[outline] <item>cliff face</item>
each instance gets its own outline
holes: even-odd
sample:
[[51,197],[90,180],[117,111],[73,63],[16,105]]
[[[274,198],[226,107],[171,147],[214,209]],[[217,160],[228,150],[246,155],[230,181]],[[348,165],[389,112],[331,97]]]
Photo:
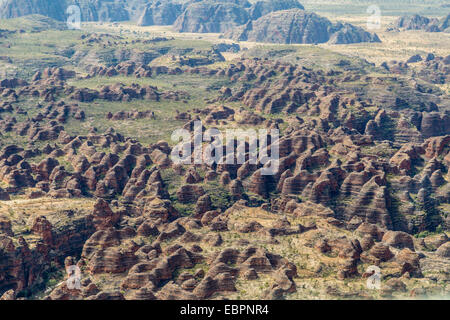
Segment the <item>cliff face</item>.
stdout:
[[329,41],[335,44],[365,42],[380,42],[379,38],[375,35],[368,32],[361,28],[348,24],[339,24],[333,25],[328,19],[319,16],[313,13],[298,9],[293,9],[269,13],[255,21],[252,21],[229,32],[227,36],[236,40],[246,41],[265,42],[288,44],[293,44],[324,43]]
[[173,24],[178,17],[182,12],[182,5],[180,4],[169,1],[158,1],[148,4],[143,10],[142,14],[139,18],[138,25],[142,26],[159,25],[169,25]]
[[450,14],[447,15],[447,16],[442,19],[440,25],[440,29],[445,32],[450,32]]
[[273,12],[245,25],[235,29],[228,33],[228,37],[238,40],[261,42],[284,43],[322,43],[328,41],[329,37],[328,33],[328,29],[332,27],[331,22],[313,13],[306,12],[298,9],[293,9],[277,12]]
[[0,3],[0,18],[3,19],[15,18],[27,15],[35,14],[39,14],[47,16],[53,18],[57,20],[63,20],[65,16],[65,7],[66,9],[65,1],[39,0],[6,0],[1,2]]
[[252,20],[255,20],[263,16],[272,12],[291,9],[305,9],[297,0],[263,0],[255,3],[252,6],[249,10],[249,13]]
[[329,43],[336,44],[345,44],[367,42],[381,42],[377,34],[368,32],[361,28],[347,23],[343,24],[338,23],[335,28],[337,31],[331,35]]
[[188,6],[182,15],[175,21],[174,26],[175,30],[179,32],[217,33],[224,32],[231,29],[236,26],[244,24],[249,20],[249,14],[243,7],[233,4],[229,4],[214,2],[199,2]]
[[129,13],[127,9],[127,3],[124,1],[87,0],[86,0],[78,0],[74,3],[80,6],[81,10],[82,21],[103,21],[107,22],[116,21],[125,21],[130,19]]
[[436,18],[430,18],[416,14],[416,15],[407,16],[403,16],[398,19],[388,30],[422,30],[428,32],[450,32],[449,28],[450,14],[440,20]]
[[129,9],[131,4],[136,5],[143,1],[128,2],[121,0],[114,0],[110,1],[100,0],[76,0],[72,1],[66,0],[59,1],[47,0],[5,0],[0,6],[0,18],[7,19],[19,17],[32,14],[39,14],[53,18],[62,21],[66,19],[66,13],[67,7],[73,4],[80,6],[83,21],[124,21],[130,19]]
[[422,16],[418,15],[415,15],[411,16],[404,16],[398,19],[395,25],[398,28],[402,28],[406,30],[419,30],[424,29],[430,24],[431,20],[429,18]]
[[[26,295],[28,289],[44,284],[46,276],[49,272],[54,272],[53,267],[62,268],[66,257],[71,255],[75,256],[80,255],[85,242],[95,231],[92,212],[92,201],[72,201],[67,199],[62,201],[58,200],[45,200],[38,204],[33,200],[24,201],[12,209],[13,214],[5,214],[3,206],[0,212],[0,260],[0,292],[12,289],[17,293],[21,292]],[[18,210],[29,210],[34,213],[29,219],[25,229]],[[51,206],[45,206],[51,202]]]

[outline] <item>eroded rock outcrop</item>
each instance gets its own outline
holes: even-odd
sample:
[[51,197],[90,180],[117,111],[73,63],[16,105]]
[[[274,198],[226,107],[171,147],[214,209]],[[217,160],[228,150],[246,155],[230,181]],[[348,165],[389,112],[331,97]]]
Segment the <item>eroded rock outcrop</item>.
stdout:
[[243,7],[232,3],[225,3],[205,1],[191,4],[186,9],[178,18],[175,22],[174,25],[175,30],[179,32],[216,33],[224,32],[236,26],[246,23],[249,19],[249,14]]
[[287,44],[304,43],[324,43],[329,41],[336,44],[345,43],[370,42],[380,42],[379,38],[375,35],[369,33],[358,27],[347,24],[338,24],[334,25],[327,19],[306,11],[298,9],[291,9],[280,11],[272,12],[254,21],[250,21],[243,26],[237,27],[228,33],[227,36],[235,40],[245,41],[266,42]]

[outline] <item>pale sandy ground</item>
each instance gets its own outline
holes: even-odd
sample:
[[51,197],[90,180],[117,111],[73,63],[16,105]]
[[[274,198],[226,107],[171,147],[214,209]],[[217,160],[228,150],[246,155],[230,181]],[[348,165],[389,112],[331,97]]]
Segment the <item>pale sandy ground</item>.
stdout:
[[[445,56],[450,54],[450,33],[433,33],[418,31],[386,32],[386,28],[398,17],[388,16],[381,16],[381,29],[371,31],[377,33],[382,41],[382,43],[365,43],[345,45],[338,45],[320,44],[319,47],[325,48],[339,53],[351,56],[358,56],[376,64],[391,60],[406,60],[413,55],[418,54],[426,54],[431,52],[437,55]],[[221,38],[220,34],[212,33],[203,34],[185,33],[180,33],[174,32],[171,26],[159,26],[141,27],[128,23],[123,24],[99,23],[90,23],[83,26],[88,29],[102,29],[102,30],[116,33],[121,32],[135,32],[138,37],[140,33],[143,38],[147,38],[149,34],[156,36],[174,37],[180,39],[204,40],[214,43],[220,43],[225,42],[232,43],[233,41]],[[366,28],[367,20],[367,16],[362,15],[358,16],[353,15],[345,16],[340,15],[339,17],[328,16],[329,20],[347,22]],[[240,42],[241,47],[246,48],[250,48],[260,45],[262,43]],[[231,60],[239,57],[239,54],[225,54],[226,60]],[[309,45],[294,45],[300,47]],[[265,44],[270,45],[278,46],[276,44]]]
[[[422,54],[433,53],[440,56],[446,56],[450,54],[450,33],[434,33],[419,31],[386,32],[386,28],[398,17],[388,16],[381,16],[381,29],[370,31],[377,33],[383,43],[367,43],[344,45],[331,45],[323,44],[319,46],[341,53],[348,55],[361,57],[378,64],[384,61],[391,60],[406,60],[413,55],[418,54]],[[339,20],[354,24],[367,29],[367,16],[340,16]],[[338,21],[336,19],[329,17],[333,21]]]

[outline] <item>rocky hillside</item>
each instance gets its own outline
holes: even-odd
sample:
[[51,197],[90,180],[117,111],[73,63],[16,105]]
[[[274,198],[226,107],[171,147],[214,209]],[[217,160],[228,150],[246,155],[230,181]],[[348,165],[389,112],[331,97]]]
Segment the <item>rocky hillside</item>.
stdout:
[[27,15],[38,14],[50,17],[57,20],[64,20],[66,7],[65,1],[41,0],[5,0],[0,2],[0,19],[6,19],[15,18]]
[[388,28],[388,31],[401,30],[421,30],[429,32],[450,32],[450,14],[440,20],[436,18],[430,18],[416,14],[416,15],[400,17],[393,25]]
[[[36,15],[0,22],[0,300],[29,299],[64,300],[283,299],[424,299],[450,297],[450,63],[450,56],[434,52],[434,47],[412,53],[409,59],[398,58],[375,64],[354,55],[342,55],[320,46],[236,44],[212,34],[207,37],[152,32],[127,25],[92,25],[82,30],[56,30],[54,19]],[[377,41],[375,36],[351,25],[334,23],[315,14],[296,8],[271,13],[244,24],[238,37],[293,43]],[[172,156],[179,155],[180,146],[171,134],[185,128],[183,147],[198,141],[198,135],[233,129],[277,130],[279,137],[262,134],[215,149],[216,162],[202,161],[199,154],[186,155],[187,162],[180,163]],[[252,4],[243,0],[223,0],[214,3],[243,9],[250,19]],[[374,275],[373,266],[381,269],[380,289],[367,289],[367,279]],[[68,281],[70,268],[79,269],[80,287],[71,288]],[[272,162],[252,161],[254,142],[262,159],[273,156]],[[227,21],[209,21],[206,26],[227,27]],[[272,164],[278,168],[270,176],[263,173]],[[202,3],[194,0],[183,5],[182,9]],[[132,16],[138,6],[126,11]],[[209,155],[206,141],[203,156]],[[149,8],[160,8],[155,1]]]
[[249,19],[249,14],[243,7],[235,4],[206,1],[195,3],[187,7],[181,16],[174,22],[174,29],[179,32],[208,33],[222,33],[236,26],[246,23]]
[[298,9],[304,9],[303,5],[302,5],[296,0],[264,0],[255,2],[249,10],[250,17],[253,21],[263,16],[272,12],[291,9],[297,8]]
[[79,5],[83,21],[123,21],[130,20],[133,15],[136,8],[140,8],[147,1],[141,0],[124,1],[122,0],[63,0],[59,1],[45,0],[4,0],[0,6],[0,18],[9,19],[32,14],[39,14],[53,18],[62,21],[66,19],[66,11],[69,5]]
[[[185,12],[184,20],[191,20],[186,25],[187,30],[219,30],[224,28],[211,26],[212,19],[219,19],[218,26],[228,19],[232,20],[232,25],[247,23],[249,18],[255,19],[273,11],[304,7],[296,0],[262,0],[252,4],[246,0],[191,0],[187,1],[175,0],[85,0],[64,0],[55,2],[48,0],[5,0],[0,3],[0,18],[10,19],[32,14],[40,14],[62,21],[67,17],[65,12],[68,6],[74,4],[80,7],[83,21],[124,21],[128,20],[137,21],[138,25],[144,26],[155,25],[172,25],[181,14]],[[204,27],[199,26],[195,27],[191,25],[205,23]],[[213,2],[217,6],[210,7]],[[201,10],[198,14],[195,10]]]
[[130,15],[128,10],[126,1],[114,0],[93,0],[95,1],[87,0],[74,0],[73,3],[79,6],[81,10],[82,21],[103,21],[107,22],[116,21],[125,21],[130,20]]
[[364,42],[371,43],[381,42],[377,34],[368,32],[363,29],[363,28],[355,26],[351,24],[346,23],[342,24],[343,23],[338,23],[333,26],[332,34],[330,34],[330,39],[327,43],[336,44],[341,44],[360,43]]
[[[155,0],[148,3],[141,0],[128,1],[84,0],[76,0],[72,2],[80,6],[82,21],[120,21],[137,20],[137,24],[141,26],[160,25],[172,25],[177,32],[206,33],[228,33],[229,37],[238,40],[245,40],[261,42],[288,43],[323,43],[328,41],[335,44],[366,42],[379,42],[378,37],[350,24],[332,24],[328,19],[320,17],[313,13],[303,12],[303,6],[296,0],[266,0],[258,1],[252,4],[245,0],[211,0],[180,2],[176,0],[165,1]],[[18,2],[8,1],[4,2],[0,8],[0,17],[11,18],[37,13],[60,20],[65,20],[65,9],[69,2],[59,2],[55,7],[45,0],[27,2],[18,7]]]
[[322,43],[328,42],[338,44],[364,42],[378,42],[380,41],[377,35],[367,32],[363,29],[349,24],[333,24],[328,19],[318,16],[317,14],[298,9],[292,9],[281,11],[273,12],[254,21],[250,21],[246,25],[235,28],[226,34],[226,36],[235,40],[243,41],[266,42],[287,44]]
[[155,1],[150,3],[144,8],[142,13],[138,21],[138,25],[142,26],[159,25],[172,25],[178,17],[182,12],[182,4],[170,1]]
[[[449,211],[450,122],[448,98],[441,91],[421,92],[422,88],[411,85],[409,74],[395,74],[395,67],[388,63],[389,70],[376,69],[382,76],[365,75],[360,69],[313,70],[297,64],[253,58],[210,67],[151,67],[135,63],[122,63],[108,67],[92,67],[86,75],[60,68],[39,70],[31,79],[3,79],[0,83],[2,102],[0,169],[0,293],[3,299],[34,297],[46,288],[45,299],[216,299],[223,298],[298,299],[312,296],[326,298],[365,298],[422,297],[449,293],[443,284],[449,279]],[[172,145],[167,141],[142,143],[142,129],[156,122],[158,131],[171,122],[191,131],[195,119],[202,119],[205,128],[244,126],[281,130],[279,171],[273,176],[262,176],[262,163],[181,165],[171,159]],[[364,285],[370,265],[378,265],[386,276],[381,290],[368,292]],[[81,289],[71,290],[64,281],[64,268],[76,264],[82,271]],[[104,124],[121,129],[139,126],[139,139],[105,128]],[[91,89],[73,82],[93,80],[113,83]],[[448,57],[434,57],[423,68],[433,68],[431,61],[448,66]],[[163,84],[161,88],[141,83],[156,80]],[[211,85],[199,89],[192,85],[193,80]],[[135,102],[146,102],[134,111]],[[194,101],[196,94],[208,99]],[[109,108],[97,108],[104,101]],[[364,93],[364,84],[372,91]]]

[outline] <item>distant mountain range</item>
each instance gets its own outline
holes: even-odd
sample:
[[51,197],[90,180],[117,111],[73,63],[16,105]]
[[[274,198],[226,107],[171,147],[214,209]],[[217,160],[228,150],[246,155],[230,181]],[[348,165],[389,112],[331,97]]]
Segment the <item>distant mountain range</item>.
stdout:
[[445,32],[450,33],[450,13],[445,17],[441,19],[434,18],[430,18],[416,14],[416,15],[407,16],[403,16],[398,19],[395,23],[388,28],[388,31],[413,30],[421,30],[429,32]]
[[78,5],[81,10],[82,21],[101,21],[105,22],[126,21],[133,20],[140,26],[163,25],[173,25],[175,30],[179,32],[206,33],[224,33],[230,38],[249,41],[283,43],[319,43],[328,42],[336,44],[366,42],[380,42],[378,36],[353,25],[340,23],[334,24],[327,19],[310,12],[304,11],[304,7],[296,0],[263,0],[252,3],[246,0],[127,0],[64,0],[60,1],[48,0],[3,0],[0,4],[0,18],[8,19],[33,14],[39,14],[61,21],[66,19],[66,11],[69,5]]

